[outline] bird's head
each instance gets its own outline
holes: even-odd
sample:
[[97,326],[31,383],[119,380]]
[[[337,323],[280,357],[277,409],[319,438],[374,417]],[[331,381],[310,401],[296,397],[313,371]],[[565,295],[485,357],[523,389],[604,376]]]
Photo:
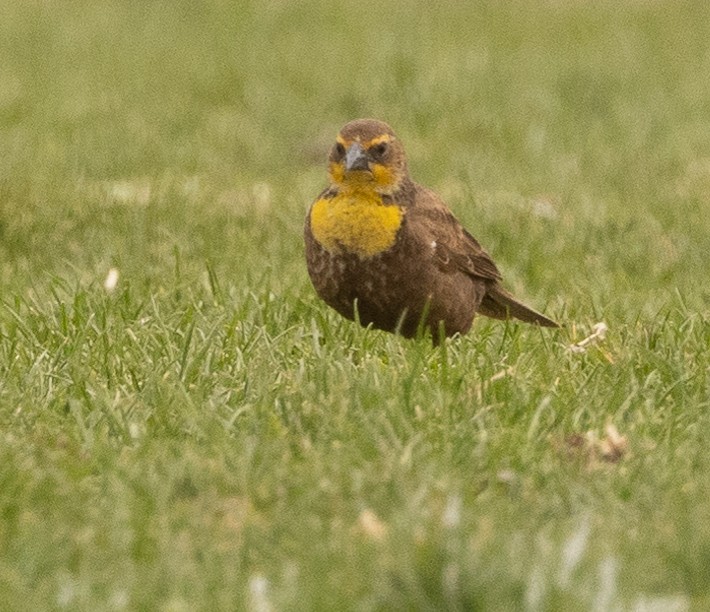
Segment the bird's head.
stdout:
[[381,194],[391,194],[398,190],[408,175],[405,153],[401,143],[386,123],[372,119],[359,119],[348,123],[341,129],[331,150],[329,158],[328,172],[332,185],[344,190],[355,189],[373,190]]

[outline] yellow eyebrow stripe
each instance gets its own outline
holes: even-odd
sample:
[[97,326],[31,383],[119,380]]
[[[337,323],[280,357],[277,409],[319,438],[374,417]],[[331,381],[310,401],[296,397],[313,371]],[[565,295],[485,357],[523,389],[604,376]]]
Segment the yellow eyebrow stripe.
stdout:
[[375,146],[384,142],[390,142],[392,137],[388,134],[384,134],[374,138],[363,144],[366,149]]
[[[384,134],[377,136],[366,142],[361,143],[364,148],[368,148],[384,142],[391,142],[392,138],[389,134]],[[352,142],[351,140],[347,140],[339,133],[336,138],[336,142],[346,147],[350,145]]]

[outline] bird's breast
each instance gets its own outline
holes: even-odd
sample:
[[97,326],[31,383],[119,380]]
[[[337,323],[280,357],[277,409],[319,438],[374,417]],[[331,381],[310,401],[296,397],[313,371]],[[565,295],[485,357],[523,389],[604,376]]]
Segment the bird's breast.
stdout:
[[359,192],[345,193],[341,192],[330,198],[322,198],[316,201],[312,207],[310,215],[311,230],[316,241],[331,253],[346,252],[356,254],[363,258],[371,257],[390,249],[394,244],[403,221],[404,209],[396,204],[384,204],[380,195],[373,192]]

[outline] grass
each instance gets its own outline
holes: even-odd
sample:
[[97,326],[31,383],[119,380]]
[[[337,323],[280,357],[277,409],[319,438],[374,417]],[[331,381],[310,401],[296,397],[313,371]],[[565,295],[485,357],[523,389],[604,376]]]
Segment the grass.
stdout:
[[[710,241],[710,9],[704,1],[403,3],[384,11],[380,3],[109,2],[1,3],[0,42],[0,506],[0,597],[3,609],[134,610],[252,609],[702,610],[710,606],[710,320],[705,279]],[[560,332],[478,319],[471,334],[438,347],[360,328],[339,318],[315,298],[303,262],[301,231],[305,209],[325,183],[323,156],[340,124],[359,115],[388,119],[405,141],[414,178],[441,192],[463,222],[494,255],[511,290],[566,324]],[[602,320],[610,329],[580,353],[569,349]],[[115,289],[104,285],[111,268],[120,273]]]

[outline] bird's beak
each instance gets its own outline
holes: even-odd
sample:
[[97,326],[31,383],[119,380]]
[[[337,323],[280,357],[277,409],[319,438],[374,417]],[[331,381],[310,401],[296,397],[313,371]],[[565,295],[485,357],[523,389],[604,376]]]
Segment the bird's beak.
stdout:
[[358,142],[354,142],[347,150],[345,160],[345,167],[346,171],[365,171],[369,170],[369,166],[365,150],[363,148]]

